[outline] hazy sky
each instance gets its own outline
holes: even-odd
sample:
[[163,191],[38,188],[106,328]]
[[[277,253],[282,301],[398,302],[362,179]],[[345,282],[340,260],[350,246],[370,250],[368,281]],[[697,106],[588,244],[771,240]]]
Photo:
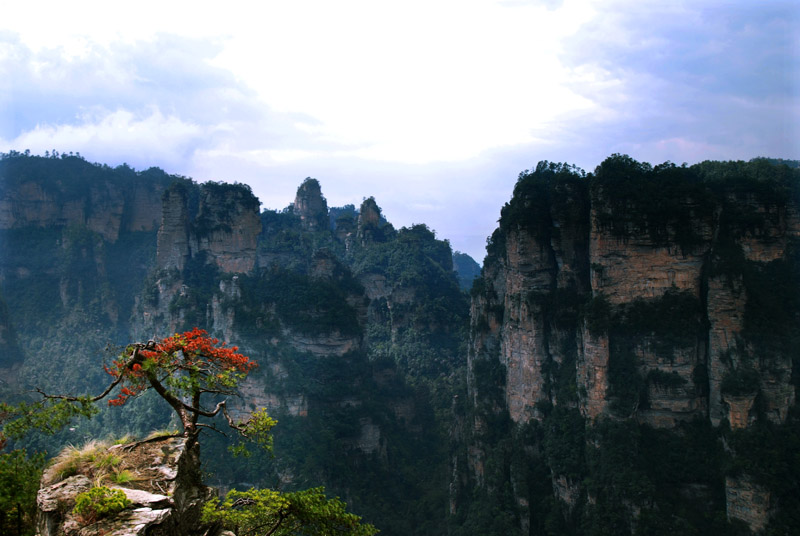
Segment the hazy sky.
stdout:
[[497,0],[233,1],[41,2],[30,0],[4,4],[0,21],[0,150],[79,152],[89,160],[114,166],[125,162],[139,170],[154,166],[201,181],[214,180],[249,183],[266,208],[283,208],[292,202],[297,187],[307,175],[319,179],[330,206],[358,203],[372,195],[395,227],[425,222],[456,248],[482,261],[486,237],[494,230],[501,206],[509,200],[519,172],[543,160],[569,162],[590,171],[611,153],[626,153],[641,161],[691,163],[709,159],[800,158],[800,1]]

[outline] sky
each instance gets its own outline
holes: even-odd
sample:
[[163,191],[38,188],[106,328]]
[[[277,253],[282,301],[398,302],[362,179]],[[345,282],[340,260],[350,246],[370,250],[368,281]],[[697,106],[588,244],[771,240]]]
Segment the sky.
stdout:
[[267,209],[288,207],[304,177],[318,178],[329,206],[355,205],[372,195],[395,228],[423,222],[455,248],[483,261],[486,239],[496,227],[501,207],[510,199],[519,173],[543,160],[572,163],[590,172],[611,153],[622,153],[653,164],[748,159],[763,156],[800,160],[800,1],[622,0],[373,0],[213,1],[29,1],[4,4],[0,27],[0,150],[78,152],[89,161],[145,169],[153,166],[203,182],[209,180],[248,183]]

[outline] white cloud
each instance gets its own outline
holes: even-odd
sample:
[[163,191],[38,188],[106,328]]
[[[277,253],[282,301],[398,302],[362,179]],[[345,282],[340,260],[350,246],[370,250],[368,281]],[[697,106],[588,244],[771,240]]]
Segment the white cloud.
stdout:
[[39,125],[13,139],[0,142],[6,149],[19,148],[29,149],[37,155],[51,149],[77,151],[88,157],[127,161],[132,164],[147,166],[147,162],[171,162],[178,165],[201,144],[205,134],[205,129],[195,124],[187,123],[174,116],[166,116],[155,107],[148,114],[139,116],[127,110],[118,110],[111,112],[96,111],[85,115],[76,124]]

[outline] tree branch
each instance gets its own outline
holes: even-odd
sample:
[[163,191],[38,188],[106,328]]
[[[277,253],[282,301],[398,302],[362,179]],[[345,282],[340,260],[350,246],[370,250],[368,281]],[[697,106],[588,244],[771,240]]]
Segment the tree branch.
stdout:
[[[137,343],[133,344],[134,350],[132,357],[125,365],[126,369],[131,370],[135,364],[141,364],[144,360],[139,355],[139,350],[144,349],[151,350],[155,348],[155,341],[149,341],[146,343]],[[120,373],[106,388],[102,393],[89,399],[90,402],[96,402],[106,397],[125,377]],[[72,402],[80,401],[81,397],[62,395],[54,395],[48,394],[36,387],[36,391],[45,398],[50,399],[57,399]]]
[[[190,412],[201,416],[208,417],[215,417],[219,413],[221,409],[225,407],[227,400],[223,400],[217,404],[214,410],[208,411],[191,405],[181,401],[180,402],[186,410]],[[226,410],[222,412],[226,415]]]
[[283,510],[282,509],[279,513],[279,518],[277,522],[275,524],[265,535],[266,536],[270,536],[278,529],[285,519],[287,515],[285,511]]

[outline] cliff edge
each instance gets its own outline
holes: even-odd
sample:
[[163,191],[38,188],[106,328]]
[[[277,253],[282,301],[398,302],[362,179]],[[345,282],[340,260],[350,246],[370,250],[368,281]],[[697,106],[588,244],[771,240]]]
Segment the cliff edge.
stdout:
[[[80,448],[69,447],[56,457],[44,473],[37,499],[37,536],[84,536],[102,534],[109,536],[132,536],[136,535],[163,536],[206,534],[209,527],[200,527],[200,508],[214,491],[202,484],[199,458],[197,448],[188,449],[184,438],[169,437],[142,442],[114,445],[93,441]],[[101,485],[124,493],[130,504],[119,512],[93,520],[87,520],[74,512],[77,496]]]

